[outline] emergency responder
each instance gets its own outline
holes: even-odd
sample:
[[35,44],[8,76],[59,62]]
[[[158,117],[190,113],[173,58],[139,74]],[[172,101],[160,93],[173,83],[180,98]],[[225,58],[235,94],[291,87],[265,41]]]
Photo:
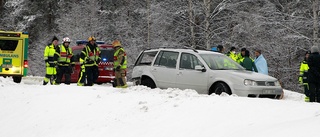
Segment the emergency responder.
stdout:
[[125,75],[126,77],[127,60],[126,53],[121,44],[119,40],[114,40],[112,44],[114,48],[114,67],[115,75],[114,86],[117,88],[124,88],[128,87],[127,85]]
[[309,95],[309,102],[316,102],[320,103],[320,62],[320,52],[317,46],[312,46],[311,49],[311,53],[308,58],[308,60],[307,62],[309,67],[308,72],[308,77]]
[[241,48],[241,52],[239,53],[238,53],[237,57],[238,55],[237,62],[240,64],[241,63],[245,56],[245,52],[247,51],[246,48]]
[[240,60],[240,65],[246,69],[248,71],[253,71],[258,72],[258,71],[253,60],[250,58],[250,52],[247,50],[246,49],[243,57],[241,61]]
[[308,78],[307,80],[309,66],[308,65],[307,61],[311,52],[312,51],[307,51],[305,55],[304,59],[301,63],[300,68],[299,83],[302,85],[303,85],[305,96],[306,96],[305,99],[306,102],[309,102],[309,98],[310,94],[309,91]]
[[232,59],[232,60],[237,61],[238,59],[238,55],[236,53],[236,48],[235,47],[231,47],[230,50],[226,55]]
[[56,47],[58,44],[58,39],[55,35],[52,40],[52,43],[46,46],[44,52],[44,58],[46,66],[46,74],[43,83],[43,85],[46,85],[50,80],[50,83],[51,85],[56,84],[56,66],[58,57],[58,53],[56,51]]
[[63,43],[57,47],[57,48],[56,52],[59,53],[58,64],[57,74],[57,78],[56,83],[59,84],[61,83],[61,80],[64,74],[65,77],[65,84],[69,85],[71,80],[71,74],[75,63],[74,62],[72,59],[73,55],[72,50],[69,46],[70,42],[71,42],[70,38],[66,37],[64,38],[63,39]]
[[[81,86],[85,85],[86,86],[92,86],[94,82],[95,83],[99,76],[98,65],[101,60],[100,56],[99,56],[101,51],[100,50],[96,43],[96,38],[92,36],[91,35],[88,39],[88,43],[84,48],[81,53],[80,58],[80,63],[84,64],[80,67],[82,68],[81,72],[85,72],[80,75],[80,78],[78,82],[78,85]],[[85,82],[85,77],[87,80],[86,84]],[[84,71],[83,69],[84,67]]]

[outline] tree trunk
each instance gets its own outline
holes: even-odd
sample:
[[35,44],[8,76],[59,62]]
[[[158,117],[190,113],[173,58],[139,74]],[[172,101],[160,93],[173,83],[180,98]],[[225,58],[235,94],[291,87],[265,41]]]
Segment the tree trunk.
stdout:
[[210,6],[211,0],[204,0],[205,12],[205,41],[206,49],[209,50],[211,49],[210,42],[210,33],[209,28],[210,24],[209,20],[210,16],[210,8],[211,10]]
[[194,24],[193,26],[194,22],[193,9],[193,5],[192,0],[188,0],[189,6],[189,23],[191,35],[191,46],[192,48],[196,48],[195,41]]
[[147,29],[147,48],[150,48],[150,0],[147,0],[147,26],[148,24]]
[[319,43],[318,35],[319,29],[318,21],[319,17],[318,18],[319,14],[318,16],[319,6],[319,0],[314,0],[313,3],[313,17],[314,15],[313,22],[313,45],[315,46],[319,46],[318,42]]

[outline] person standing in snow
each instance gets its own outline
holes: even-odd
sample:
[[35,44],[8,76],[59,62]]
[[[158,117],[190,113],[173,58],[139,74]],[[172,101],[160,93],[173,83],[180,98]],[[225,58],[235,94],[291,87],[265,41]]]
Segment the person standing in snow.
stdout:
[[240,65],[244,67],[245,69],[249,71],[253,71],[258,72],[254,62],[250,57],[250,52],[247,50],[246,49],[244,56],[245,57],[241,60]]
[[64,38],[63,39],[63,43],[57,47],[56,51],[59,53],[58,63],[58,67],[57,78],[56,83],[59,84],[61,83],[61,80],[64,74],[65,77],[65,84],[70,85],[72,69],[73,68],[75,64],[72,59],[73,55],[72,50],[69,46],[69,45],[71,42],[70,38],[66,37]]
[[116,40],[112,43],[114,50],[114,67],[115,75],[114,86],[117,88],[126,88],[128,87],[126,81],[126,77],[127,59],[126,53],[122,46],[121,45],[120,41]]
[[317,46],[312,46],[311,49],[311,54],[310,54],[307,62],[309,67],[308,74],[308,82],[310,94],[309,95],[309,101],[312,102],[316,102],[320,103],[320,57],[319,50]]
[[262,73],[263,74],[268,75],[268,69],[267,62],[261,52],[261,50],[256,50],[255,53],[255,57],[254,62],[256,67],[258,71],[258,73]]
[[43,85],[46,85],[50,80],[51,85],[56,84],[56,75],[57,71],[56,68],[58,56],[59,56],[57,52],[56,51],[56,47],[58,44],[58,39],[55,35],[52,40],[52,43],[46,46],[44,52],[44,58],[46,66],[46,74],[43,81]]
[[[77,84],[79,86],[84,86],[82,85],[88,86],[92,86],[94,82],[95,83],[98,78],[99,74],[98,65],[99,64],[101,60],[100,55],[101,52],[99,48],[96,43],[96,38],[92,36],[91,35],[88,39],[88,43],[83,49],[80,56],[80,64],[84,64],[80,67],[82,67],[82,71],[80,72],[83,72],[83,67],[85,68],[84,73],[81,73],[81,75]],[[85,78],[87,79],[87,83],[85,85]],[[84,74],[86,75],[83,75]]]
[[301,63],[300,68],[299,83],[302,85],[303,85],[304,92],[306,97],[305,96],[305,101],[308,102],[309,102],[309,96],[310,96],[308,81],[308,71],[309,67],[307,62],[310,54],[312,52],[308,51],[307,51],[305,55],[304,59]]

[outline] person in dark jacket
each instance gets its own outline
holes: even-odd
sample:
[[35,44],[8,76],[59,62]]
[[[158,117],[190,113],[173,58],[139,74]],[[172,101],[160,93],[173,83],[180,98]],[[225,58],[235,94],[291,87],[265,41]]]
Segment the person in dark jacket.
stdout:
[[244,58],[240,61],[240,65],[244,67],[245,69],[249,71],[253,71],[258,72],[254,62],[250,57],[250,52],[247,50],[246,49],[244,56]]
[[309,68],[308,73],[308,82],[310,94],[309,95],[309,101],[312,102],[316,102],[320,103],[320,57],[319,50],[317,46],[312,46],[311,49],[311,53],[308,59],[308,64]]
[[[84,86],[82,85],[88,86],[92,86],[94,82],[95,83],[98,78],[99,74],[98,65],[99,64],[101,60],[100,55],[101,52],[99,48],[96,43],[96,38],[92,36],[91,35],[88,39],[88,43],[84,48],[81,53],[80,58],[80,65],[81,63],[84,64],[80,67],[85,67],[85,76],[81,74],[77,85],[80,86]],[[85,82],[85,77],[86,75],[87,83],[85,83]]]

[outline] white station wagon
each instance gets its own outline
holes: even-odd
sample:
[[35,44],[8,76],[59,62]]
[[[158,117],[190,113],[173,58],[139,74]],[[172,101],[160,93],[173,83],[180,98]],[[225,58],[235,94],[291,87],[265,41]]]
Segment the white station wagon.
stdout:
[[230,95],[235,94],[239,96],[248,97],[270,98],[279,99],[283,95],[283,90],[279,82],[276,78],[267,75],[261,74],[255,72],[247,71],[239,64],[228,57],[222,54],[216,52],[200,50],[186,49],[161,48],[157,49],[151,49],[142,51],[139,55],[135,63],[132,74],[132,80],[135,85],[144,85],[153,88],[170,88],[189,89],[193,89],[202,94],[210,94],[214,93],[219,95],[224,92]]

